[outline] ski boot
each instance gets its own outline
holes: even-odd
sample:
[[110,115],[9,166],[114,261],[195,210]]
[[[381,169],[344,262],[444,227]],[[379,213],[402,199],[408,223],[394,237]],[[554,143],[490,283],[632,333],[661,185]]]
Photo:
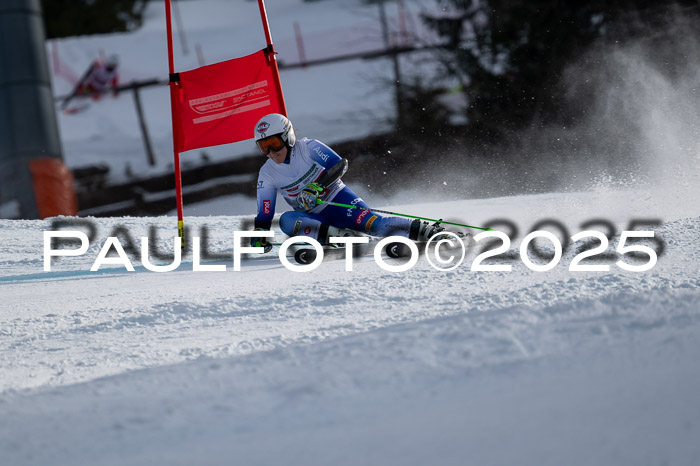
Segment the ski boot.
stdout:
[[343,229],[335,227],[329,225],[325,225],[320,228],[319,234],[319,243],[333,247],[340,247],[341,245],[333,243],[329,243],[329,239],[332,237],[351,237],[358,236],[356,237],[365,236],[361,233],[353,230],[347,229]]
[[444,231],[445,229],[439,225],[439,221],[433,224],[431,224],[415,219],[411,224],[409,232],[409,239],[418,242],[426,242],[435,235]]

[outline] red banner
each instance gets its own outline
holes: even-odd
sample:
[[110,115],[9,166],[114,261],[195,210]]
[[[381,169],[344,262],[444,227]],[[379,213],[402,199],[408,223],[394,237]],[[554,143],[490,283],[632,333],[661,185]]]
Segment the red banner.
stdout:
[[265,54],[263,50],[247,56],[180,73],[179,106],[180,127],[176,138],[179,152],[205,147],[235,142],[252,138],[254,125],[263,116],[270,113],[284,113],[279,78],[276,74],[276,67],[268,65]]

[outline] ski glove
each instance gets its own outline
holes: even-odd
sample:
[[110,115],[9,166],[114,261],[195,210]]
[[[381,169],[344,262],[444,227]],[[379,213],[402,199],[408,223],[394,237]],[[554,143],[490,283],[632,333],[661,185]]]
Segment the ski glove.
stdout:
[[[264,247],[264,253],[268,253],[272,250],[272,246],[268,240],[270,238],[262,237],[251,237],[250,242],[251,247]],[[254,231],[268,231],[261,228],[255,228]]]
[[317,201],[322,195],[324,191],[323,187],[317,183],[314,182],[307,185],[299,194],[297,198],[297,206],[304,211],[308,211],[312,209],[317,206],[318,202]]

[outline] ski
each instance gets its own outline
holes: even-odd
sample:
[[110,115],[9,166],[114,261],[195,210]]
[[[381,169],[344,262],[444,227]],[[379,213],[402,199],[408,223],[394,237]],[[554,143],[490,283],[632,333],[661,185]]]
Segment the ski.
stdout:
[[[387,245],[384,250],[386,255],[391,258],[397,258],[408,257],[412,254],[410,248],[407,244],[399,242],[395,242]],[[414,241],[418,249],[419,255],[425,254],[429,244],[436,245],[437,241]],[[463,243],[467,249],[470,245],[471,236],[469,233],[455,232],[449,232],[456,235]],[[460,248],[459,244],[452,247],[443,247],[448,251]]]
[[[411,250],[407,244],[399,242],[393,242],[384,247],[384,254],[391,258],[401,258],[410,256]],[[305,247],[295,250],[294,258],[297,263],[305,265],[314,262],[317,256],[316,250],[312,247]],[[323,245],[323,262],[346,258],[346,251],[345,247],[337,247],[329,245]],[[369,243],[353,244],[352,252],[354,257],[358,257],[366,255],[373,254],[379,239],[371,239]],[[429,241],[418,241],[413,243],[418,247],[419,256],[425,254]],[[454,233],[463,241],[471,239],[470,233]],[[435,244],[434,240],[431,244]]]
[[74,115],[80,113],[81,113],[89,108],[90,104],[86,102],[86,103],[81,104],[76,106],[65,108],[63,111],[64,114],[69,115]]
[[[305,265],[312,263],[316,260],[317,254],[316,250],[312,247],[304,246],[294,252],[294,258],[297,263]],[[329,261],[343,259],[346,257],[346,248],[341,246],[323,245],[323,261]],[[373,253],[375,247],[379,239],[370,239],[369,243],[352,244],[352,257],[358,257]]]
[[94,64],[91,64],[78,81],[71,92],[62,102],[60,106],[61,110],[65,111],[68,107],[69,103],[76,97],[80,95],[81,88],[94,68]]

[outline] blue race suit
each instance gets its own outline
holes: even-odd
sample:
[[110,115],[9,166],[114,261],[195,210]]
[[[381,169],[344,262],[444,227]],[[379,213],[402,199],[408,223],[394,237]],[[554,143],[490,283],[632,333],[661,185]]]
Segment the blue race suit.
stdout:
[[[256,227],[269,229],[273,219],[278,190],[287,203],[296,210],[282,214],[280,221],[280,226],[283,232],[290,236],[310,236],[317,239],[322,225],[328,225],[343,229],[350,229],[375,236],[388,236],[395,235],[408,237],[411,223],[410,219],[382,216],[372,211],[335,206],[322,203],[307,212],[297,207],[296,198],[305,186],[319,179],[326,170],[341,161],[341,157],[331,149],[320,141],[302,138],[294,145],[288,158],[284,163],[278,164],[268,159],[259,172],[257,191],[258,212],[255,221]],[[321,196],[322,200],[357,206],[368,209],[368,205],[339,179],[327,188]]]

